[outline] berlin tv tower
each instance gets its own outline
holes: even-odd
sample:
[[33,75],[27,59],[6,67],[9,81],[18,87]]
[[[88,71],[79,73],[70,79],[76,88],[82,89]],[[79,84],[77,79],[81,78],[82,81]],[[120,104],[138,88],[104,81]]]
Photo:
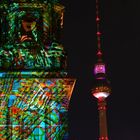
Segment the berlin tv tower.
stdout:
[[96,17],[97,33],[96,32],[97,38],[97,62],[94,67],[94,72],[96,83],[93,88],[92,91],[93,96],[98,99],[98,103],[99,119],[99,140],[109,140],[108,137],[107,127],[106,110],[106,98],[110,95],[111,91],[111,88],[109,82],[107,78],[106,71],[106,66],[102,58],[103,52],[102,54],[101,43],[101,39],[100,24],[99,7],[99,0],[96,0]]

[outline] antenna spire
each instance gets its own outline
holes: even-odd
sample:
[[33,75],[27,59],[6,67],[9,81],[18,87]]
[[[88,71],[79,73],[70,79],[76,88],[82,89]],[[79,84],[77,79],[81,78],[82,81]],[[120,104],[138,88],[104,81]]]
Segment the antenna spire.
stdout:
[[101,43],[101,34],[102,36],[100,29],[100,20],[99,7],[99,0],[96,0],[96,24],[97,30],[96,34],[97,38],[97,54],[96,54],[99,62],[100,61],[102,60],[102,56],[103,52],[102,54]]

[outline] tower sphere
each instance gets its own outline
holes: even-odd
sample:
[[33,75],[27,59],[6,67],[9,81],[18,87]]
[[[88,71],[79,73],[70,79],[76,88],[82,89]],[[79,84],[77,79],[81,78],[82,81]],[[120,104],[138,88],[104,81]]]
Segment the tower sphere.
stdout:
[[99,99],[104,99],[108,97],[111,93],[111,90],[109,81],[106,79],[98,79],[97,78],[96,83],[93,89],[92,88],[92,92],[93,96]]

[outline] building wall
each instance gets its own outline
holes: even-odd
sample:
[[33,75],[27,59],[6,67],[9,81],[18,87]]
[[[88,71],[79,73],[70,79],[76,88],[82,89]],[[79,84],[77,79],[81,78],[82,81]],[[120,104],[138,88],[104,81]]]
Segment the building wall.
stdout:
[[26,139],[31,140],[64,140],[68,139],[68,118],[67,116],[69,103],[75,82],[75,79],[68,78],[66,67],[66,59],[67,57],[61,42],[60,36],[63,23],[63,17],[64,7],[56,1],[49,2],[45,0],[36,1],[32,0],[8,1],[6,0],[0,3],[0,38],[1,42],[0,47],[0,113],[0,139],[5,140],[7,139],[16,140]]

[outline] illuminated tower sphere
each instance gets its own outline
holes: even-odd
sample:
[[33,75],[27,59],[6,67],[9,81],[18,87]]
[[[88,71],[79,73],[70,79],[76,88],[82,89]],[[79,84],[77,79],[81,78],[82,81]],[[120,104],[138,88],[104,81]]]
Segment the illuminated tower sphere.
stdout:
[[99,117],[99,140],[108,140],[107,124],[106,115],[106,98],[110,95],[111,91],[110,83],[109,82],[107,78],[106,71],[105,63],[104,63],[102,58],[101,41],[101,33],[99,27],[100,20],[99,13],[99,0],[96,0],[96,16],[97,32],[97,45],[98,47],[97,52],[97,56],[98,60],[94,67],[94,72],[96,83],[93,88],[92,91],[93,96],[98,99],[98,103]]
[[68,109],[71,96],[75,83],[75,79],[69,77],[67,73],[67,57],[61,41],[61,35],[63,28],[64,6],[60,4],[58,0],[2,0],[0,3],[0,139],[3,140],[68,140]]

